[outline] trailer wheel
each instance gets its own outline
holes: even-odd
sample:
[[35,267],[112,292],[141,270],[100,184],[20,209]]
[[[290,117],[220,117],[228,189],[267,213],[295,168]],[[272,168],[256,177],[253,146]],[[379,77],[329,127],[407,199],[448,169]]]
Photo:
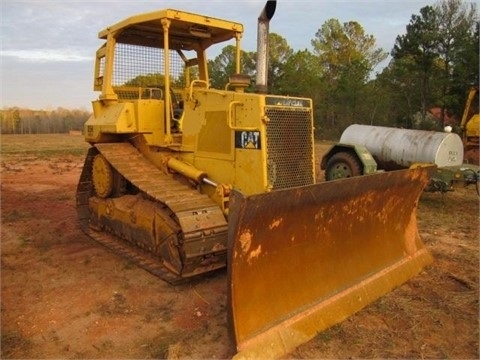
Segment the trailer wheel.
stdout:
[[363,168],[362,164],[357,157],[350,153],[346,152],[338,152],[333,155],[327,162],[325,170],[325,180],[329,181],[332,180],[352,177],[359,176],[363,174]]

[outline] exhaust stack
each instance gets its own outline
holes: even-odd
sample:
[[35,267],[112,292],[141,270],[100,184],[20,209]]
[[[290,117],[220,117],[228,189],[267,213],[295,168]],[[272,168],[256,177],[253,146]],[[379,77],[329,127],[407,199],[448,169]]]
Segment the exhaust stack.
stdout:
[[268,46],[269,22],[275,13],[276,5],[276,0],[268,0],[265,6],[260,14],[258,19],[257,38],[257,52],[256,75],[256,93],[267,93],[268,85],[267,87],[268,73]]

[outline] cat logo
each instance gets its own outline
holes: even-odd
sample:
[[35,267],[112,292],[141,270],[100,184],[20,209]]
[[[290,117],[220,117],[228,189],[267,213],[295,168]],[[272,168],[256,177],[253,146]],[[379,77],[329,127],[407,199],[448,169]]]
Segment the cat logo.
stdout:
[[261,142],[260,131],[236,131],[235,134],[235,148],[246,149],[261,149]]

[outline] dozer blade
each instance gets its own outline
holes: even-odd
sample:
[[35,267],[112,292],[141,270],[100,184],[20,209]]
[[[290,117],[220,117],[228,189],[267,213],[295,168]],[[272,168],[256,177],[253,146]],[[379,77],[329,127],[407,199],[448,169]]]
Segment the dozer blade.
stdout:
[[275,358],[288,353],[323,330],[343,320],[420,272],[432,259],[419,238],[416,217],[417,204],[421,193],[428,181],[431,168],[416,168],[351,178],[245,197],[239,191],[231,195],[229,208],[228,301],[230,326],[237,348],[239,358]]

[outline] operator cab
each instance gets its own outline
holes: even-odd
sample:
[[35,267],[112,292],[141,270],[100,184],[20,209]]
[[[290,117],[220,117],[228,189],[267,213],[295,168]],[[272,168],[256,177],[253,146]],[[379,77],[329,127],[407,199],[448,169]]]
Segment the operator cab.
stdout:
[[94,85],[94,91],[101,91],[100,100],[129,101],[142,99],[161,100],[165,102],[165,118],[167,123],[176,122],[177,124],[169,127],[176,128],[181,121],[183,104],[188,96],[190,87],[196,86],[209,87],[209,80],[207,64],[206,49],[215,44],[236,39],[236,72],[240,73],[240,41],[243,31],[243,24],[170,9],[133,16],[99,32],[99,38],[107,41],[97,50]]

